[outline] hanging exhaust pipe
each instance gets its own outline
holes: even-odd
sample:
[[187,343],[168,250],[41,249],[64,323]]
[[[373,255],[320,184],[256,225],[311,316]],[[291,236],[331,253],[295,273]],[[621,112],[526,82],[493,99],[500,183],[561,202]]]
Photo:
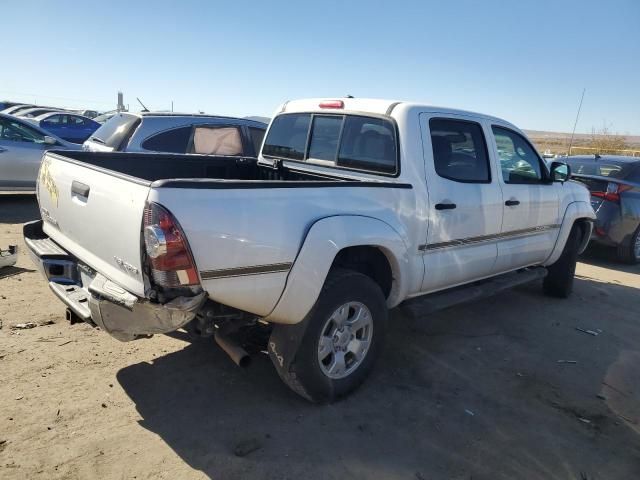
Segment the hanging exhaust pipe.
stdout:
[[251,362],[251,358],[244,348],[243,348],[230,338],[217,332],[213,336],[216,342],[229,356],[237,365],[243,368],[248,367]]

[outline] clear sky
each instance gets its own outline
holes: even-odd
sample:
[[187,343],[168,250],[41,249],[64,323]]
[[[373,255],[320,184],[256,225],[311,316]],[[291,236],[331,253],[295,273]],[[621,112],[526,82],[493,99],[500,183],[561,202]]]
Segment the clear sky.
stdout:
[[526,129],[571,131],[583,87],[587,89],[577,131],[587,133],[606,125],[615,133],[640,135],[640,0],[442,1],[276,1],[60,1],[0,0],[3,41],[0,75],[0,98],[106,110],[115,108],[116,92],[121,89],[130,108],[138,110],[137,96],[151,109],[169,109],[173,99],[176,111],[270,116],[279,103],[292,98],[348,95],[400,99],[478,111],[502,117]]

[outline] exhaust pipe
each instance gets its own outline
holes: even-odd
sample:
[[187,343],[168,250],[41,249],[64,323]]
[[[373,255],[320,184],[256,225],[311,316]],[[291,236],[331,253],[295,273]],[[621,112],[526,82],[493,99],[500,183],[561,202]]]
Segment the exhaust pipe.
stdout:
[[237,365],[243,368],[248,367],[251,362],[251,359],[248,353],[238,344],[228,337],[217,332],[213,336],[216,342],[229,356]]

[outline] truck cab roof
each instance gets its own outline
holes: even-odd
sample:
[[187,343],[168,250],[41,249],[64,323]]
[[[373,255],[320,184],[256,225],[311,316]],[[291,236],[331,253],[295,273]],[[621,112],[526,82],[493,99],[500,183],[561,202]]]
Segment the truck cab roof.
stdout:
[[310,112],[337,113],[369,113],[379,115],[390,115],[401,110],[407,112],[416,110],[468,116],[490,120],[511,126],[514,130],[519,130],[516,126],[500,118],[476,112],[413,102],[386,99],[339,97],[331,98],[314,98],[286,101],[276,113]]

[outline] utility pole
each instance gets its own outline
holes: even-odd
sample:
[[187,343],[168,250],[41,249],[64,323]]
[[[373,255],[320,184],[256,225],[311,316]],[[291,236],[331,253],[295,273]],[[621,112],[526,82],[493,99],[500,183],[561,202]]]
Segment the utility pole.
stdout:
[[576,117],[571,137],[568,151],[568,155],[570,155],[575,132],[581,108],[586,90],[586,88],[583,88],[583,90]]
[[116,107],[117,112],[127,111],[126,110],[123,101],[123,93],[120,91],[118,91],[117,96],[117,109]]
[[173,114],[174,110],[174,103],[172,99],[171,104],[171,111]]

